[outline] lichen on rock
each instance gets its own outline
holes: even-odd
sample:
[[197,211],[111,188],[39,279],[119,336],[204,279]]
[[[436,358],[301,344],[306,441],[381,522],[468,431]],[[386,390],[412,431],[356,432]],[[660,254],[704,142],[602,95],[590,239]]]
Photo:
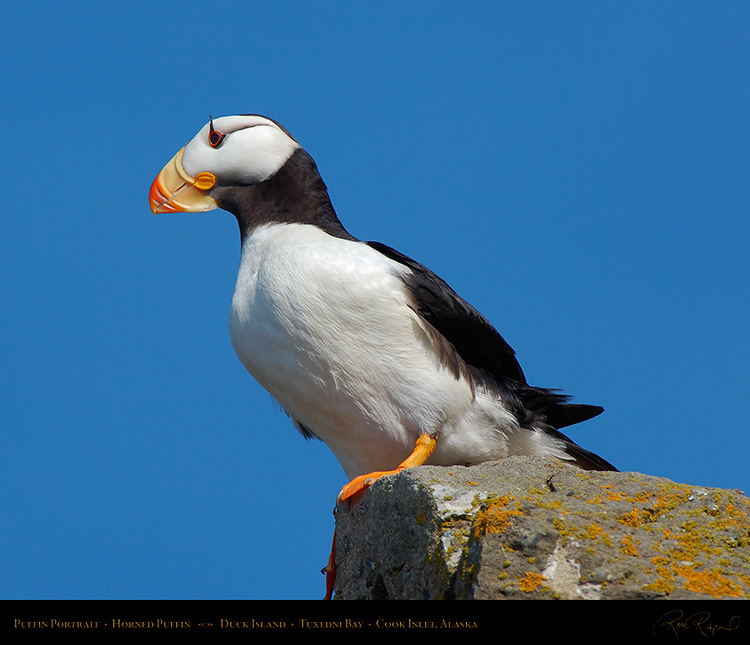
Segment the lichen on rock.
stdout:
[[368,491],[340,507],[337,516],[337,598],[441,599],[560,598],[567,599],[664,598],[741,598],[750,596],[750,502],[741,492],[680,484],[662,478],[633,473],[587,472],[548,458],[516,457],[468,468],[422,466],[377,481]]

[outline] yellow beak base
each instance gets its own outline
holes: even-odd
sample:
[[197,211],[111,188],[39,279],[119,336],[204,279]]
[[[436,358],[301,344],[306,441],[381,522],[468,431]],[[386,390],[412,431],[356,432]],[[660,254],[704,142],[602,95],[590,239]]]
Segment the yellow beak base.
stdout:
[[218,208],[217,203],[203,191],[211,189],[217,180],[211,172],[203,172],[194,177],[187,174],[182,165],[182,158],[184,147],[167,163],[152,184],[149,195],[150,206],[153,213],[194,212],[205,212]]

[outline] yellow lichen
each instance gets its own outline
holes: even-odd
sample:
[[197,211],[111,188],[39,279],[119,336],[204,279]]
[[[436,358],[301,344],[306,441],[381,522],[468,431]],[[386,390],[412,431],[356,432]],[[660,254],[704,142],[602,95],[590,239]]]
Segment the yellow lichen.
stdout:
[[587,527],[585,527],[589,538],[594,539],[603,534],[604,530],[602,526],[592,523]]
[[601,539],[604,544],[611,547],[612,543],[611,536],[606,532],[605,532],[603,527],[594,523],[592,523],[584,528],[588,538],[594,540]]
[[[730,597],[744,597],[750,584],[741,574],[732,574],[733,579],[728,576],[726,569],[731,566],[731,559],[727,557],[727,549],[740,544],[750,533],[750,525],[745,514],[731,504],[724,504],[717,493],[714,506],[697,508],[685,513],[690,519],[676,527],[663,529],[664,541],[661,546],[667,556],[654,556],[651,561],[657,565],[657,572],[662,579],[677,584],[676,575],[684,579],[683,585],[685,589],[717,598]],[[704,565],[702,561],[710,562],[712,560],[719,566]]]
[[651,583],[643,586],[643,590],[651,591],[664,595],[672,593],[675,589],[674,585],[663,579],[659,579]]
[[682,559],[693,559],[702,554],[707,555],[721,556],[725,551],[719,546],[713,546],[711,536],[706,534],[707,529],[699,527],[695,522],[689,521],[680,526],[682,530],[678,532],[665,529],[664,534],[666,539],[674,540],[676,544],[673,550],[675,555],[680,555]]

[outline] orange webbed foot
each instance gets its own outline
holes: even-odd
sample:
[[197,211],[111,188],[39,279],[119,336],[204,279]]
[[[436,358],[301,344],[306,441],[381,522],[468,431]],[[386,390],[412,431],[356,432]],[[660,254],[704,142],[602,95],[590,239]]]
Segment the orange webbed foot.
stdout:
[[399,468],[389,471],[378,471],[356,477],[343,487],[339,493],[337,499],[337,504],[348,499],[372,485],[375,481],[381,477],[397,473],[404,469]]
[[413,452],[396,469],[388,471],[378,471],[356,477],[343,487],[340,492],[337,499],[337,503],[343,501],[364,490],[374,483],[376,480],[384,476],[395,474],[408,468],[423,465],[435,450],[436,440],[428,435],[424,434],[417,439]]
[[[378,471],[356,477],[342,488],[337,498],[337,504],[348,499],[367,488],[381,477],[397,473],[411,467],[423,465],[435,450],[436,440],[428,435],[424,434],[417,439],[413,452],[396,469],[388,471]],[[336,539],[334,531],[333,543],[327,566],[321,570],[326,576],[326,594],[323,600],[331,600],[336,577],[335,548]]]

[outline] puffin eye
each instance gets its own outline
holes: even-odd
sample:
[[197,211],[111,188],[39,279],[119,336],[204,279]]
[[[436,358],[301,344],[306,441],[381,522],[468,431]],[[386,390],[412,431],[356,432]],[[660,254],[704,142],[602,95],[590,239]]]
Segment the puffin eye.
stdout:
[[209,143],[212,147],[217,148],[220,146],[226,137],[226,135],[216,130],[211,130],[208,137]]
[[210,121],[210,129],[208,137],[208,141],[210,145],[214,148],[218,148],[223,142],[227,135],[214,129],[213,125],[213,121],[211,117],[209,117]]

